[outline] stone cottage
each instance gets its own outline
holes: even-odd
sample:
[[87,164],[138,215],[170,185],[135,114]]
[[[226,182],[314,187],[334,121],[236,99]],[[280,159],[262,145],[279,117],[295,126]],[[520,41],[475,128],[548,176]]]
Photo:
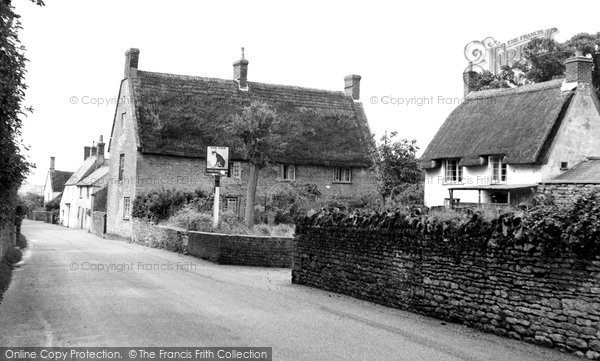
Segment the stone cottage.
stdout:
[[46,179],[44,189],[44,205],[55,199],[61,196],[65,187],[65,184],[70,177],[72,176],[73,172],[61,171],[55,169],[55,158],[53,155],[50,159],[50,165]]
[[[159,189],[203,190],[212,194],[213,178],[205,173],[207,146],[230,146],[229,176],[221,180],[221,191],[226,209],[237,212],[244,206],[245,191],[249,174],[249,166],[232,145],[225,129],[228,123],[254,100],[266,102],[275,109],[284,126],[278,130],[285,140],[284,151],[274,156],[277,165],[261,171],[257,192],[257,199],[262,199],[280,190],[311,184],[316,186],[324,197],[342,196],[357,197],[374,191],[374,176],[369,170],[372,139],[366,115],[360,100],[360,76],[352,75],[345,77],[345,91],[330,91],[248,81],[248,61],[243,57],[233,65],[233,80],[159,73],[138,70],[139,50],[131,48],[126,54],[124,78],[121,83],[109,146],[111,155],[107,209],[107,233],[130,236],[132,203],[136,195]],[[293,133],[286,133],[286,126],[301,130]]]
[[500,89],[472,92],[467,97],[449,116],[426,149],[421,159],[426,173],[425,190],[425,205],[430,206],[484,205],[488,204],[517,205],[532,198],[536,191],[539,183],[554,179],[589,157],[600,156],[600,103],[592,86],[592,59],[578,55],[565,60],[566,78],[509,89]]
[[[108,181],[108,159],[105,158],[105,144],[101,135],[97,145],[84,146],[84,160],[82,164],[66,183],[65,188],[60,205],[60,224],[72,228],[76,228],[89,229],[92,217],[92,212],[98,208],[98,204],[95,200],[97,195],[101,195],[102,190],[106,189]],[[104,208],[106,195],[99,201]]]

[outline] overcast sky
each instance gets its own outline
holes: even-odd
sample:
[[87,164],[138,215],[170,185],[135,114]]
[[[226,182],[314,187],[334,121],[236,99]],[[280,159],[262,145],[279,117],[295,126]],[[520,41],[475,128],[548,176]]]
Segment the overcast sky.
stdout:
[[[233,75],[232,63],[240,57],[240,47],[244,45],[249,63],[249,80],[343,91],[343,76],[350,74],[361,74],[361,97],[373,132],[379,137],[386,131],[396,131],[403,137],[417,139],[422,152],[463,93],[462,72],[467,64],[462,50],[468,42],[491,36],[502,42],[540,29],[559,28],[555,39],[563,41],[576,33],[600,31],[598,0],[561,2],[491,1],[413,1],[409,2],[351,1],[220,1],[46,0],[46,7],[38,7],[25,0],[12,0],[24,24],[21,39],[27,49],[28,65],[26,104],[35,108],[35,113],[24,120],[23,141],[32,148],[27,155],[37,166],[29,178],[29,184],[44,184],[51,154],[56,157],[56,170],[75,171],[83,160],[83,148],[103,134],[108,144],[119,85],[123,75],[124,53],[130,47],[140,48],[139,68],[143,70],[231,79]],[[392,105],[380,103],[385,96],[392,98],[434,99],[431,104]]]

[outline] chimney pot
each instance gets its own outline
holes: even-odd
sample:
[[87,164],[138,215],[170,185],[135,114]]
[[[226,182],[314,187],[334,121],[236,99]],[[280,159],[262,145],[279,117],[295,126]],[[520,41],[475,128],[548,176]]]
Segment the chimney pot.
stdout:
[[249,62],[245,58],[244,52],[244,48],[242,48],[242,52],[241,59],[233,63],[234,71],[234,80],[238,82],[240,89],[248,89],[247,77],[248,71],[248,66]]
[[91,147],[89,146],[84,146],[84,160],[85,160],[90,157],[91,151]]
[[566,77],[565,81],[568,82],[586,83],[591,84],[592,82],[593,60],[584,56],[582,51],[578,50],[575,52],[575,56],[566,59],[564,63],[565,67],[565,71]]
[[346,94],[351,96],[355,100],[359,100],[360,94],[360,84],[361,76],[359,75],[349,75],[344,78],[345,86],[345,92]]
[[127,50],[125,54],[125,61],[124,78],[137,77],[137,71],[139,59],[139,53],[140,53],[139,49],[133,48]]
[[55,158],[56,157],[52,156],[50,158],[50,166],[49,170],[52,171],[56,170],[55,169]]

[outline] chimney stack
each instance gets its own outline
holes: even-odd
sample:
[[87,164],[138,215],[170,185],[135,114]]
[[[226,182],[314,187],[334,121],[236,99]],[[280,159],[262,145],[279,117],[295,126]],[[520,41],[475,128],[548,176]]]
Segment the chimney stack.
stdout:
[[50,167],[49,169],[51,172],[55,170],[55,158],[56,157],[52,156],[50,158]]
[[344,78],[345,86],[345,92],[347,95],[351,95],[354,100],[359,100],[360,92],[360,84],[361,76],[359,75],[349,75]]
[[91,147],[88,146],[84,146],[84,161],[88,158],[90,157],[91,151]]
[[249,62],[245,58],[244,52],[244,48],[242,46],[242,52],[241,59],[237,61],[233,64],[234,70],[234,80],[238,82],[240,89],[248,89],[247,79],[248,67]]
[[592,80],[593,60],[584,56],[582,52],[578,50],[573,57],[566,59],[564,63],[566,69],[565,70],[566,78],[565,80],[568,84],[569,82],[586,83],[591,84]]
[[140,53],[139,49],[133,48],[126,51],[125,56],[126,60],[125,61],[124,78],[137,77],[137,72],[139,57],[139,53]]
[[95,156],[97,153],[97,147],[95,146],[95,142],[93,142],[91,149],[91,156]]
[[464,98],[466,98],[473,89],[475,85],[476,80],[477,72],[473,71],[472,68],[472,64],[471,62],[467,70],[463,73],[464,91]]
[[104,152],[105,144],[103,140],[103,135],[100,135],[98,144],[97,145],[97,154],[104,157]]

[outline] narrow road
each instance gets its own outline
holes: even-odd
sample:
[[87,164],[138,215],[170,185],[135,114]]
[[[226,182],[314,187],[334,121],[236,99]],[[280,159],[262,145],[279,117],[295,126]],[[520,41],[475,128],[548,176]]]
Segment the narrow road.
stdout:
[[22,264],[13,272],[13,280],[0,307],[0,345],[13,347],[36,346],[273,346],[274,360],[436,360],[451,361],[458,360],[481,361],[576,360],[580,359],[556,351],[480,332],[464,327],[335,294],[290,283],[290,270],[215,265],[195,258],[115,240],[105,240],[81,230],[73,230],[39,222],[25,221],[22,229],[30,243]]

